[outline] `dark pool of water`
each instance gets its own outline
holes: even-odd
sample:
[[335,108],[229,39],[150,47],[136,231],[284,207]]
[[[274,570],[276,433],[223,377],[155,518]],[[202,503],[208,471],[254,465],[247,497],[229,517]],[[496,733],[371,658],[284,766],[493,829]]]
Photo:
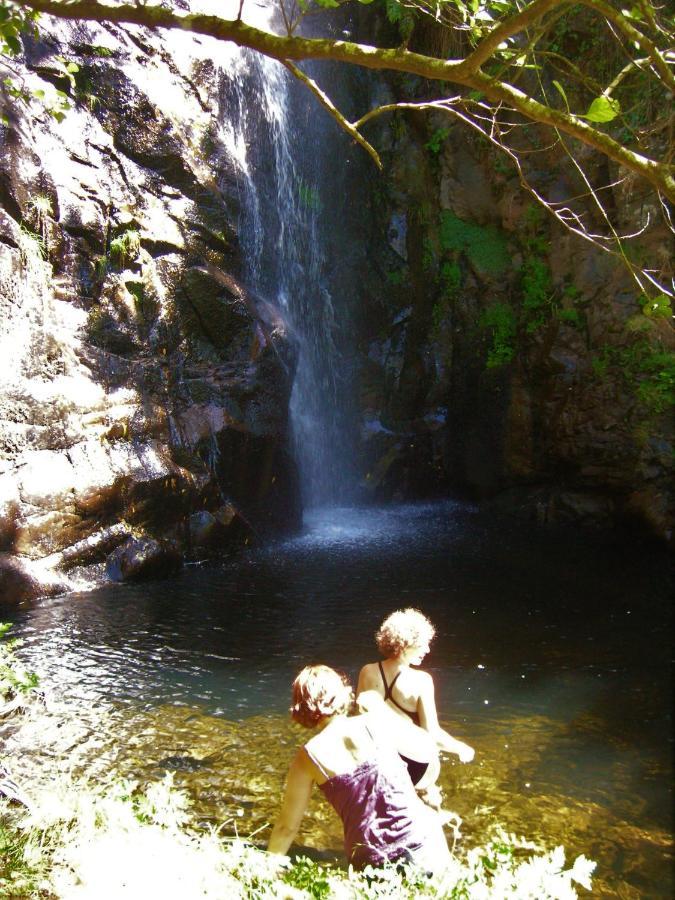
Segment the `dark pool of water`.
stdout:
[[[217,818],[225,788],[218,778],[229,778],[229,796],[261,816],[272,816],[289,752],[301,737],[285,723],[290,681],[301,665],[318,660],[339,667],[355,678],[361,665],[376,658],[372,635],[385,614],[399,606],[419,606],[436,623],[437,636],[424,667],[434,674],[440,715],[449,730],[477,747],[476,762],[468,767],[445,763],[443,781],[450,806],[462,814],[467,840],[480,840],[489,824],[498,820],[510,830],[597,859],[594,896],[672,897],[672,721],[670,572],[667,558],[655,548],[614,544],[571,532],[542,532],[489,518],[464,504],[448,503],[361,510],[327,510],[307,516],[305,534],[223,564],[191,568],[175,579],[134,586],[116,586],[43,602],[14,616],[26,658],[49,691],[83,707],[128,710],[127,721],[146,715],[145,730],[164,752],[192,738],[192,753],[203,756],[225,736],[240,749],[189,783]],[[331,816],[312,812],[303,832],[308,844],[339,846],[339,830]],[[164,727],[168,708],[193,725]],[[122,767],[132,771],[138,757],[129,752]]]

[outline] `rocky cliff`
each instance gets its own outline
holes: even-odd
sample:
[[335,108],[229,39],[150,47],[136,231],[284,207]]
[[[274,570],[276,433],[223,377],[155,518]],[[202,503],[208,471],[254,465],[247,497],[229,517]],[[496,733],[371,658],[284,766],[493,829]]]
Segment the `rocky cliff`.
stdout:
[[62,590],[100,577],[132,578],[178,566],[184,558],[226,548],[273,529],[298,524],[299,504],[295,472],[287,451],[287,413],[296,355],[283,320],[240,283],[241,253],[237,235],[238,177],[223,127],[222,88],[228,66],[215,67],[213,47],[184,35],[152,36],[139,30],[51,24],[37,41],[25,40],[25,54],[14,62],[13,83],[22,85],[28,99],[4,96],[6,124],[0,128],[0,594],[7,601]]
[[[619,261],[561,227],[522,189],[516,169],[505,158],[462,125],[441,114],[406,113],[379,127],[378,146],[386,146],[386,174],[373,201],[384,241],[373,245],[373,266],[385,288],[376,298],[373,284],[362,320],[361,403],[364,417],[363,450],[369,493],[376,498],[405,498],[454,490],[542,522],[577,522],[611,529],[624,522],[667,542],[673,542],[673,390],[675,386],[675,334],[668,306],[653,313]],[[617,229],[631,232],[649,211],[652,225],[642,236],[639,251],[666,280],[672,274],[673,236],[640,194],[639,186],[622,183],[609,202]],[[582,192],[574,168],[559,147],[543,152],[540,144],[533,181],[562,198]],[[390,99],[419,100],[425,89],[409,79],[391,82]],[[604,162],[591,156],[583,161],[592,172]]]

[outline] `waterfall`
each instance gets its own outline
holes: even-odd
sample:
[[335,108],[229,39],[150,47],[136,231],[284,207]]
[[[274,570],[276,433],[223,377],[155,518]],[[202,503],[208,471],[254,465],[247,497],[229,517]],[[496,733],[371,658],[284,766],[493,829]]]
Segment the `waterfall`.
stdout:
[[298,347],[298,363],[290,407],[293,451],[299,469],[304,507],[345,505],[356,499],[356,476],[354,457],[353,375],[348,341],[350,297],[335,295],[347,281],[338,268],[350,266],[349,260],[338,258],[347,221],[344,213],[345,191],[343,162],[335,163],[336,154],[348,155],[339,130],[306,89],[297,83],[282,65],[250,51],[233,49],[222,83],[222,131],[228,150],[239,165],[241,188],[240,240],[244,262],[243,278],[251,290],[280,308]]

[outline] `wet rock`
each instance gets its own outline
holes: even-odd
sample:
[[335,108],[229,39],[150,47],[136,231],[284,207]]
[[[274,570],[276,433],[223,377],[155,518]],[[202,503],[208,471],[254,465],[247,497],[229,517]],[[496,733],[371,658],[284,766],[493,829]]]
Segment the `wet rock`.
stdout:
[[217,549],[231,546],[247,537],[252,535],[252,528],[245,519],[232,504],[228,503],[211,512],[204,510],[199,511],[191,515],[189,521],[190,534],[193,545],[197,547]]
[[52,596],[66,592],[72,587],[65,578],[54,573],[30,560],[6,553],[0,553],[0,600],[9,603],[18,603],[22,601],[35,599],[44,596]]
[[[259,298],[250,298],[233,273],[241,271],[236,227],[241,173],[221,139],[219,76],[198,45],[172,60],[163,38],[88,24],[85,41],[81,27],[54,21],[48,43],[27,38],[25,59],[17,63],[27,86],[40,88],[40,77],[56,77],[61,52],[80,65],[78,77],[98,100],[90,105],[78,97],[63,124],[16,104],[0,145],[0,441],[0,548],[16,559],[12,585],[28,558],[52,567],[95,566],[135,529],[163,548],[168,537],[189,546],[189,518],[195,509],[209,509],[216,544],[270,523],[282,528],[300,518],[298,482],[285,454],[289,398],[296,354],[281,317]],[[123,553],[112,568],[117,575],[150,572],[156,553],[148,547],[130,564]],[[230,520],[221,500],[236,477],[228,466],[247,482],[236,487],[237,516]],[[42,590],[24,572],[22,595]],[[91,52],[100,45],[110,49],[110,56]]]
[[148,578],[165,577],[179,570],[182,564],[182,556],[175,544],[164,541],[160,541],[149,538],[129,538],[126,542],[110,554],[106,561],[106,571],[111,580],[118,582],[136,581]]

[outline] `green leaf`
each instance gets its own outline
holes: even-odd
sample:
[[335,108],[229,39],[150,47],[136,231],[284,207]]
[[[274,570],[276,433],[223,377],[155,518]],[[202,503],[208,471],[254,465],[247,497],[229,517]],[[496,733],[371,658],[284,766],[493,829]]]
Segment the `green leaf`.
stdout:
[[12,35],[5,35],[5,43],[9,50],[13,55],[19,55],[22,51],[22,47],[21,43],[18,38],[17,38]]
[[602,95],[593,100],[585,116],[581,116],[592,122],[599,123],[609,122],[616,118],[621,112],[621,108],[618,101]]
[[569,104],[567,99],[566,94],[560,82],[556,80],[553,80],[553,84],[556,88],[562,97],[568,112],[569,112]]

